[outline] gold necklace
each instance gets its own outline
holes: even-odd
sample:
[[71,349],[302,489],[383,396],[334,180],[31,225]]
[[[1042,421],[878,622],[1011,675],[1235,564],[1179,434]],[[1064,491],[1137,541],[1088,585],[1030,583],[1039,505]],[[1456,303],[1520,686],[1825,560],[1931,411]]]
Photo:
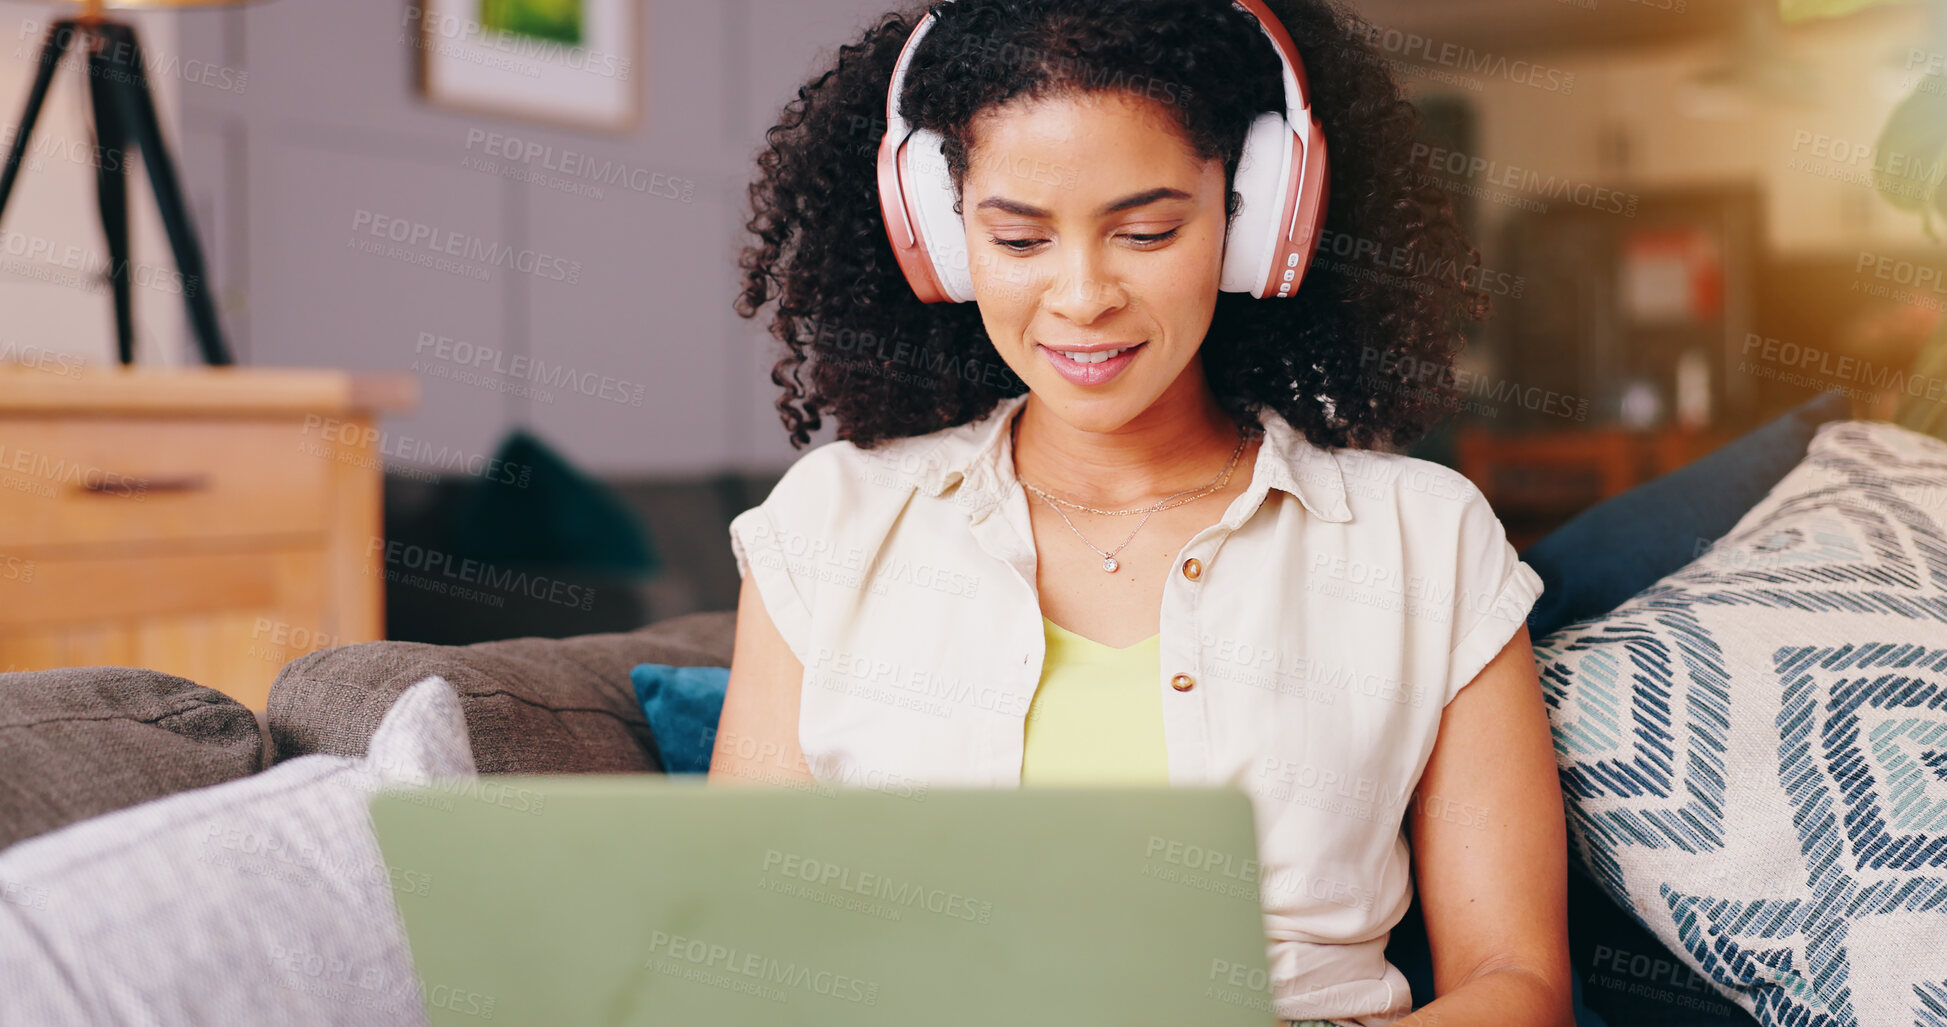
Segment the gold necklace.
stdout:
[[[1240,425],[1238,443],[1225,467],[1211,483],[1199,489],[1185,490],[1168,497],[1146,510],[1140,509],[1128,511],[1104,511],[1057,498],[1017,476],[1022,485],[1046,501],[1082,541],[1103,558],[1103,570],[1108,573],[1116,572],[1120,565],[1115,558],[1129,543],[1155,512],[1192,501],[1219,489],[1228,481],[1246,443],[1255,433],[1245,431]],[[1092,512],[1109,515],[1144,512],[1144,518],[1115,550],[1105,552],[1088,540],[1061,509],[1061,504]],[[1018,454],[1018,428],[1019,420],[1018,415],[1011,426],[1011,443]],[[1179,501],[1171,502],[1192,492],[1196,494]]]
[[[1194,495],[1181,499],[1175,498],[1186,494],[1179,493],[1165,499],[1161,507],[1149,507],[1115,511],[1103,510],[1066,500],[1052,495],[1021,479],[1023,486],[1050,502],[1101,515],[1118,516],[1146,513],[1161,509],[1168,509],[1191,502],[1213,491],[1221,489],[1228,482],[1236,460],[1247,440],[1260,436],[1261,430],[1253,429],[1246,432],[1240,427],[1240,431],[1245,432],[1232,456],[1232,461],[1214,482],[1194,491]],[[1011,426],[1011,433],[1014,440],[1018,441],[1018,418]]]

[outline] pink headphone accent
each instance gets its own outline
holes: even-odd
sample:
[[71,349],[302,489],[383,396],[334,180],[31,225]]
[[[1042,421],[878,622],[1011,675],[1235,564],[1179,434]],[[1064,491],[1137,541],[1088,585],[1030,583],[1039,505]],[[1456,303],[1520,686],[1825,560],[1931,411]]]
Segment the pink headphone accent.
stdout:
[[[1285,111],[1259,114],[1248,131],[1233,185],[1243,203],[1228,231],[1220,280],[1220,291],[1247,293],[1259,299],[1294,295],[1312,260],[1327,206],[1327,159],[1324,133],[1310,107],[1308,81],[1301,58],[1286,30],[1262,0],[1232,0],[1254,18],[1278,54],[1283,68]],[[906,279],[922,302],[969,302],[975,300],[963,220],[953,209],[954,198],[938,132],[908,127],[897,106],[912,55],[936,19],[931,13],[914,28],[895,66],[887,96],[887,128],[878,150],[877,169],[880,204],[890,242]]]

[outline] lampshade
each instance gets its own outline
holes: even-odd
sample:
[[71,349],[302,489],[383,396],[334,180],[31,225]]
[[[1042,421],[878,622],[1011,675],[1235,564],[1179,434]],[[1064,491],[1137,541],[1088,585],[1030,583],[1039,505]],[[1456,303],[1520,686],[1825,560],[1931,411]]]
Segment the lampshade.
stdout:
[[239,6],[256,0],[98,0],[65,0],[69,5],[97,9],[147,9]]

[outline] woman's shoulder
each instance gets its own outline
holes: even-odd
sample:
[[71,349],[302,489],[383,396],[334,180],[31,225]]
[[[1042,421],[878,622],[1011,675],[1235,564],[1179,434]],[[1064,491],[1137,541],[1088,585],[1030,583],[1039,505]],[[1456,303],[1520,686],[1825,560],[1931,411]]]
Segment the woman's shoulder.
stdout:
[[1457,469],[1426,459],[1383,450],[1345,448],[1333,451],[1349,494],[1387,500],[1404,504],[1417,498],[1447,501],[1463,505],[1481,499],[1481,490]]
[[992,457],[996,441],[993,436],[1018,400],[1004,401],[991,412],[971,421],[920,434],[880,440],[868,448],[842,438],[807,451],[787,470],[773,494],[783,501],[828,504],[838,501],[869,507],[879,503],[904,503],[916,489],[936,495],[954,481],[976,471],[983,455]]
[[896,484],[916,486],[927,454],[937,440],[929,435],[888,439],[866,449],[849,440],[835,440],[807,451],[790,466],[778,483],[778,487],[808,490],[837,488],[848,485],[872,484],[884,487]]
[[903,506],[926,479],[940,440],[935,434],[888,439],[867,448],[843,439],[822,444],[802,454],[781,476],[761,506],[779,522],[829,525],[833,527],[884,522],[873,514]]
[[1438,516],[1443,508],[1463,509],[1482,501],[1480,490],[1460,471],[1433,461],[1389,450],[1349,447],[1324,447],[1313,443],[1273,409],[1265,408],[1258,413],[1277,456],[1288,461],[1284,469],[1315,505],[1332,510],[1342,496],[1350,510],[1350,531],[1372,526],[1374,521],[1419,520]]
[[1426,459],[1389,451],[1348,449],[1333,450],[1355,533],[1363,526],[1368,533],[1377,531],[1412,550],[1428,555],[1506,545],[1505,528],[1482,489],[1457,469]]

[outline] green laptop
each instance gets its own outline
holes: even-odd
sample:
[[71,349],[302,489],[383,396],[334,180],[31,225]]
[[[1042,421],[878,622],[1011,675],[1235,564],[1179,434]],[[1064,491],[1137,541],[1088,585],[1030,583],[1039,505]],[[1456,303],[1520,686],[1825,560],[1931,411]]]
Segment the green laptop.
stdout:
[[548,1025],[898,1025],[1137,1025],[1217,1027],[1273,1025],[1251,807],[1243,792],[1228,788],[1094,788],[875,790],[707,786],[701,777],[621,776],[489,776],[382,793],[370,807],[432,1023]]

